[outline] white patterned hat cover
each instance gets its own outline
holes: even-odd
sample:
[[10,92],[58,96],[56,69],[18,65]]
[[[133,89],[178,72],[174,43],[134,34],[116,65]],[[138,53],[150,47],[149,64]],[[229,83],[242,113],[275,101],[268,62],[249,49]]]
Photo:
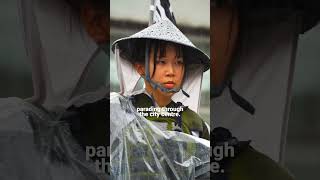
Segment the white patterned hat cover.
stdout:
[[204,71],[207,71],[210,67],[210,58],[203,52],[194,45],[170,20],[163,20],[150,26],[131,36],[119,39],[112,44],[112,48],[113,52],[114,52],[116,44],[120,42],[131,41],[129,40],[138,39],[150,39],[161,40],[183,45],[184,48],[188,48],[183,52],[188,53],[183,56],[185,57],[189,60],[191,60],[187,62],[194,64],[203,64],[204,66]]

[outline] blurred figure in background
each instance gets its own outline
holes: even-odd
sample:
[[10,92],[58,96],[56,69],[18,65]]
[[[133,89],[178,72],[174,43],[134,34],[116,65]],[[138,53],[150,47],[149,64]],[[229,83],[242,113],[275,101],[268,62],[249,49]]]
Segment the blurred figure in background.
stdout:
[[[32,65],[32,72],[34,96],[26,100],[15,98],[5,98],[0,100],[1,143],[0,165],[1,163],[0,179],[28,179],[32,180],[43,179],[107,179],[108,164],[107,148],[109,140],[109,124],[107,119],[109,106],[108,96],[109,91],[106,85],[108,70],[107,65],[108,59],[103,59],[105,65],[103,74],[99,76],[95,73],[101,64],[97,58],[102,53],[109,56],[109,3],[105,0],[85,0],[81,1],[63,0],[20,0],[19,4],[22,27],[28,59]],[[101,157],[93,153],[99,147],[105,149],[105,156]],[[90,83],[93,78],[96,83]],[[91,152],[87,152],[89,147]]]
[[[211,36],[213,61],[211,75],[212,85],[211,89],[212,93],[212,126],[217,127],[224,127],[230,130],[235,137],[245,140],[252,140],[251,146],[263,153],[259,155],[268,159],[269,163],[254,161],[250,162],[257,169],[265,169],[258,173],[246,172],[248,176],[256,176],[260,180],[263,176],[267,179],[285,179],[275,177],[280,168],[268,171],[268,167],[275,167],[277,162],[283,163],[283,155],[286,137],[288,116],[290,104],[290,95],[297,41],[300,34],[316,25],[320,17],[318,13],[320,5],[315,1],[222,1],[212,1],[211,16],[212,31]],[[217,135],[219,141],[226,141],[233,136],[229,133],[223,132]],[[235,160],[241,159],[241,152]],[[231,159],[228,163],[233,167]],[[232,168],[231,173],[236,170]]]

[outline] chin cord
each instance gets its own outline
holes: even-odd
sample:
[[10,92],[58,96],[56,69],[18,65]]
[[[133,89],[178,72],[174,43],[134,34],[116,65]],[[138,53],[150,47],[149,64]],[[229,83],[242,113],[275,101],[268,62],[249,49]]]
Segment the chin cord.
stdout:
[[232,85],[232,81],[230,80],[223,83],[224,84],[217,88],[211,88],[211,98],[215,98],[220,96],[225,88],[226,87],[230,88],[229,89],[229,91],[232,101],[239,106],[244,110],[252,115],[256,114],[255,113],[255,107],[249,102],[241,96],[233,89]]

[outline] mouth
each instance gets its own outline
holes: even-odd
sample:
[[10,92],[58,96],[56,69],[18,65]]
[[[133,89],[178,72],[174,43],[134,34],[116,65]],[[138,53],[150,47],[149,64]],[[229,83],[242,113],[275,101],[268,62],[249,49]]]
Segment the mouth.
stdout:
[[175,84],[173,81],[169,81],[164,83],[164,87],[170,89],[174,88]]

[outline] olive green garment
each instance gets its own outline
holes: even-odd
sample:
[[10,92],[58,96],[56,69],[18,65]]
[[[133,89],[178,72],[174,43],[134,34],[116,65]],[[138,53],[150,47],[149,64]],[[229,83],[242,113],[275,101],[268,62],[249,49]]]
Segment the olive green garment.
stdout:
[[[212,160],[214,167],[212,170],[211,178],[218,180],[293,180],[293,178],[287,170],[276,162],[262,153],[259,152],[250,146],[250,141],[238,141],[238,139],[232,135],[228,129],[221,127],[217,127],[213,129],[211,134],[212,146]],[[217,173],[215,172],[220,171]]]
[[231,161],[229,177],[228,180],[293,180],[293,178],[285,168],[281,167],[278,163],[274,161],[270,158],[248,146],[248,147],[238,154],[236,158]]
[[[203,138],[209,140],[209,132],[205,123],[201,117],[196,113],[188,108],[189,107],[184,107],[184,109],[181,114],[182,122],[182,130],[184,133],[191,134],[191,131],[195,131],[199,132],[200,138]],[[133,105],[137,108],[147,108],[153,106],[153,102],[151,98],[146,94],[142,93],[132,96],[132,101]],[[161,122],[168,123],[167,129],[169,130],[173,130],[173,125],[176,121],[176,119],[175,118],[167,117],[154,117],[146,116],[145,118],[151,121]],[[172,101],[165,107],[179,107],[178,103]]]

